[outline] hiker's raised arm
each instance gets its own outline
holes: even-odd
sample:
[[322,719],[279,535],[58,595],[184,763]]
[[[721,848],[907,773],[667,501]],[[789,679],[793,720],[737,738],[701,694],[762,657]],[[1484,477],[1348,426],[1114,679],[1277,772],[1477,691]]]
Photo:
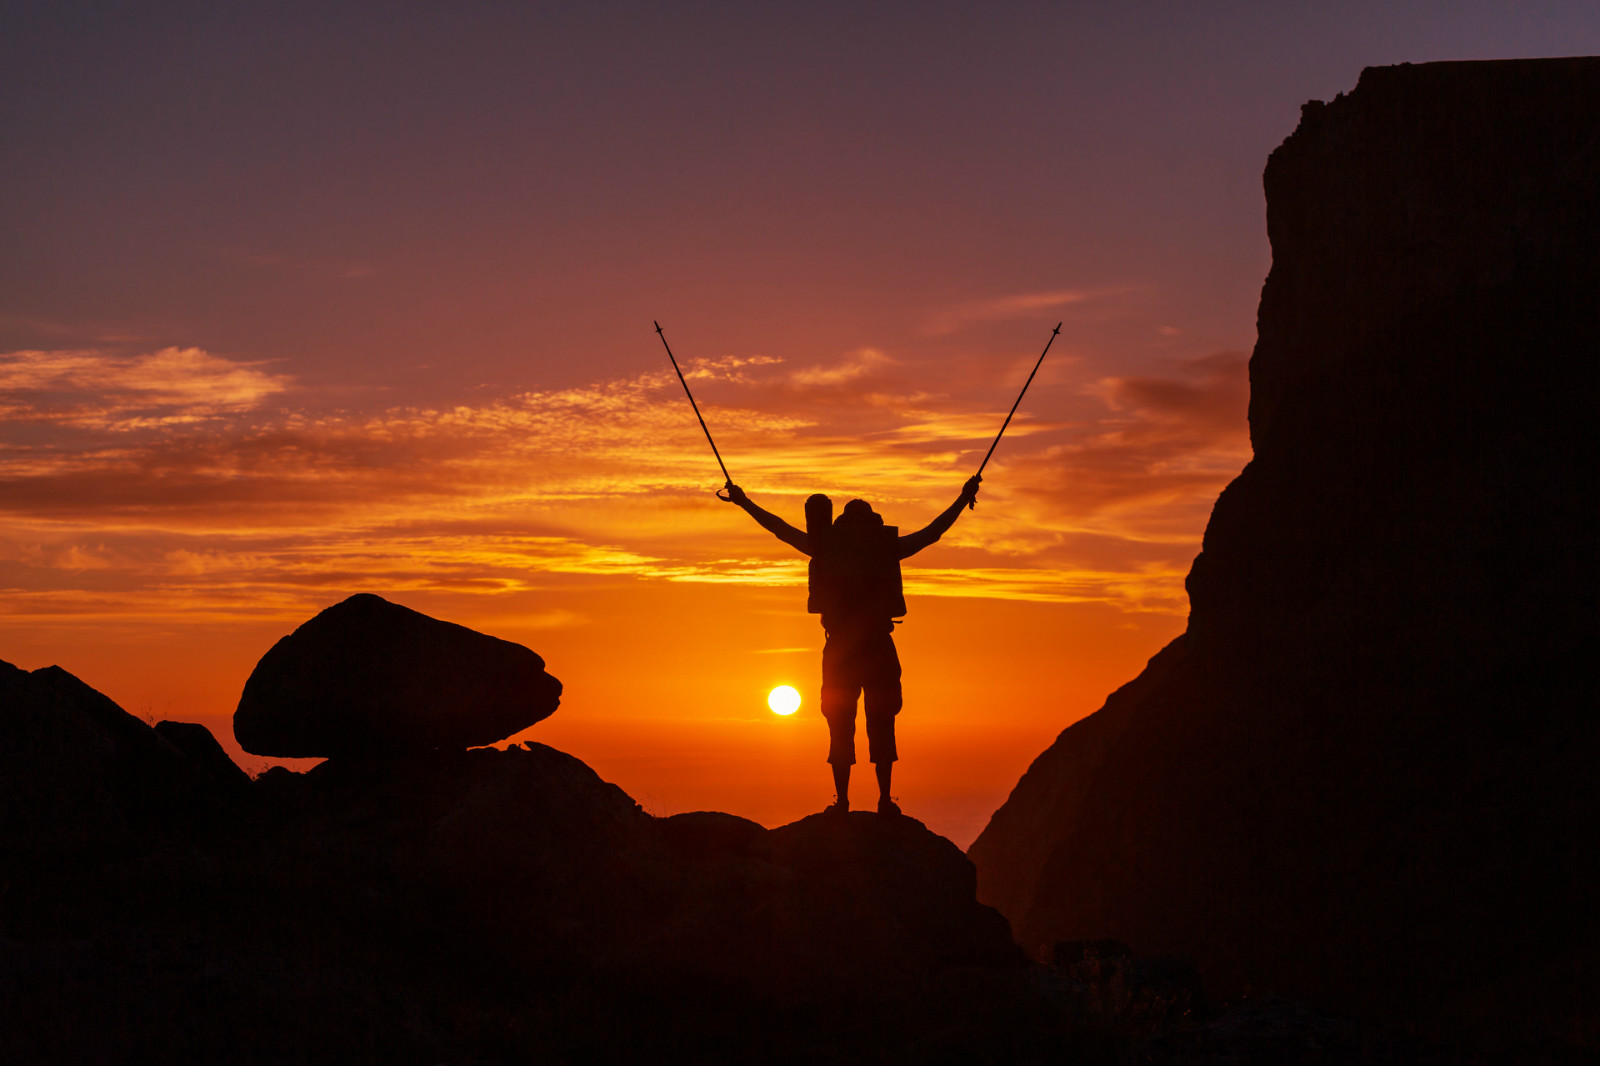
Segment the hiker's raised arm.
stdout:
[[961,494],[952,505],[921,530],[899,537],[897,541],[898,556],[903,559],[936,542],[955,522],[962,512],[976,497],[981,476],[975,475],[964,484]]
[[739,487],[729,481],[726,486],[727,495],[719,497],[742,508],[765,529],[800,552],[810,555],[809,538],[805,532],[792,526],[777,516],[753,503]]

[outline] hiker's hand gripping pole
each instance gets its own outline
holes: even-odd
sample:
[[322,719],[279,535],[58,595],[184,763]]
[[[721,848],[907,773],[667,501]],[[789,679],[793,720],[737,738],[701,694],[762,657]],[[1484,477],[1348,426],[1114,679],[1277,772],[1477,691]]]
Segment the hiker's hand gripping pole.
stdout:
[[[1058,322],[1017,398],[983,460],[975,477],[979,479],[1019,405],[1055,338],[1060,332],[1062,323]],[[968,501],[968,510],[975,509],[975,498]]]
[[[690,402],[696,416],[717,460],[725,479],[725,488],[732,488],[732,482],[704,419],[701,415],[684,376],[675,359],[665,338],[663,329],[658,322],[653,322],[656,331],[666,349],[669,358]],[[730,498],[717,492],[718,498],[726,501]]]

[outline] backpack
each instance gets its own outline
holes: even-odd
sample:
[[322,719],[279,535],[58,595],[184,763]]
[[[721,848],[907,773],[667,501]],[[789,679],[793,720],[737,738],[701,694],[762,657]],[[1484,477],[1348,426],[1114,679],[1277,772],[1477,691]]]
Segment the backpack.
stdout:
[[834,618],[859,617],[897,619],[907,614],[900,563],[896,550],[898,527],[882,526],[869,541],[836,535],[831,523],[832,503],[825,497],[813,496],[806,503],[807,530],[812,552],[808,568],[808,612]]

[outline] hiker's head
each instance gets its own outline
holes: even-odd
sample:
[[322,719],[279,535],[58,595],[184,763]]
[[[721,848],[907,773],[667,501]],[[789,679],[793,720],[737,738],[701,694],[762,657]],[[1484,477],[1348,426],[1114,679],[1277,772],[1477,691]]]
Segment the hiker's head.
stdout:
[[834,524],[834,528],[849,533],[866,533],[883,527],[884,523],[882,517],[874,511],[866,501],[859,499],[854,499],[846,503]]

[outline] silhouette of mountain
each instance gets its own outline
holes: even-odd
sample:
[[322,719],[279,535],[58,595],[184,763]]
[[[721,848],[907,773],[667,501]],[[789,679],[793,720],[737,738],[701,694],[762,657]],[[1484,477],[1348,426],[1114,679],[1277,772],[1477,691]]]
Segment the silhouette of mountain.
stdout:
[[239,784],[247,780],[202,725],[165,723],[154,729],[57,665],[29,672],[0,661],[0,853],[14,861],[47,862],[57,858],[122,855],[172,833],[194,831],[231,812],[240,800]]
[[969,852],[979,870],[980,897],[1007,914],[1025,944],[1119,936],[1144,952],[1190,952],[1218,987],[1248,984],[1498,1049],[1595,1044],[1596,942],[1592,848],[1600,822],[1600,738],[1596,734],[1597,542],[1595,419],[1600,403],[1600,59],[1438,63],[1367,69],[1350,95],[1305,106],[1299,127],[1272,155],[1264,172],[1273,263],[1262,293],[1249,415],[1255,458],[1219,498],[1189,578],[1190,626],[1097,713],[1067,729],[1032,765]]

